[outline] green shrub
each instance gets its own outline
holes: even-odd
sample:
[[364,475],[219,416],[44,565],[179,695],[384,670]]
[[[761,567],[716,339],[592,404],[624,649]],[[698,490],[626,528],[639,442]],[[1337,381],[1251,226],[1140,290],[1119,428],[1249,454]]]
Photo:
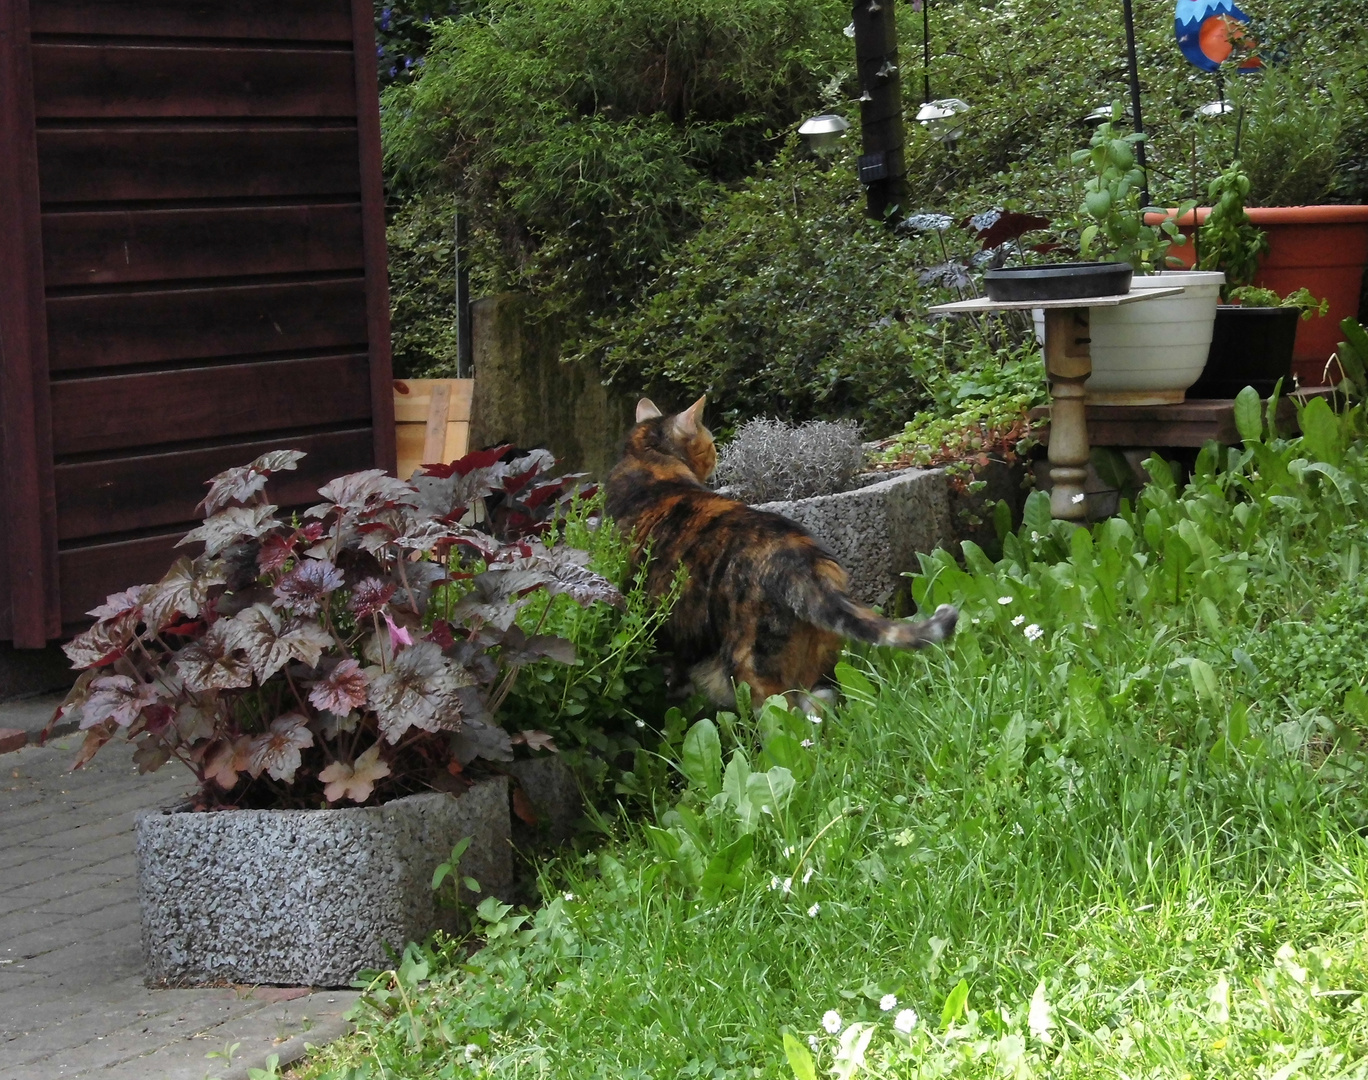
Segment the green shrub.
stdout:
[[457,356],[456,287],[453,253],[455,206],[452,196],[434,193],[414,197],[396,208],[387,230],[393,369],[395,378],[455,377]]

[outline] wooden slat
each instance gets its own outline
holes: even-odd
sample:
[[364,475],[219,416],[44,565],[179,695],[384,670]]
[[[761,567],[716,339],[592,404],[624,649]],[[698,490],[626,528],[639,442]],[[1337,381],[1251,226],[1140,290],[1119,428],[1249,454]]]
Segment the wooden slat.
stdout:
[[16,646],[40,647],[59,632],[55,527],[47,383],[47,346],[42,293],[42,254],[39,218],[38,166],[35,150],[27,3],[11,1],[0,3],[0,462],[0,528],[4,531],[3,597],[8,613],[8,630]]
[[203,448],[59,465],[55,468],[59,536],[65,541],[187,523],[195,517],[195,508],[205,494],[207,479],[226,469],[243,465],[270,450],[291,448],[305,451],[308,455],[294,472],[281,473],[272,479],[268,493],[281,506],[305,505],[315,501],[317,489],[336,476],[371,467],[372,435],[368,426],[336,432],[283,437]]
[[352,57],[349,52],[287,49],[90,44],[39,44],[32,46],[36,116],[40,119],[68,118],[223,117],[353,117],[356,110]]
[[201,438],[208,439],[298,427],[370,420],[369,370],[365,354],[346,357],[322,357],[77,379],[54,383],[51,387],[55,454],[62,455],[128,449]]
[[365,297],[363,280],[351,279],[300,283],[141,291],[132,293],[49,298],[47,305],[51,369],[61,372],[125,365],[281,351],[366,345]]
[[143,0],[31,0],[33,32],[37,33],[240,38],[282,40],[351,41],[352,29],[348,0]]
[[45,206],[74,202],[257,197],[291,197],[359,194],[361,185],[356,131],[348,128],[320,128],[305,125],[274,128],[246,128],[233,126],[78,128],[49,129],[38,132],[40,194]]
[[[454,461],[467,453],[474,379],[412,379],[394,381],[394,404],[397,460],[396,475],[406,478],[421,464]],[[445,420],[440,426],[440,444],[433,423],[434,401],[440,388],[446,390],[447,403],[443,411]]]
[[357,129],[366,270],[366,314],[371,367],[375,466],[391,471],[397,467],[393,416],[392,367],[385,214],[385,195],[381,167],[382,160],[373,0],[351,0],[354,72],[357,88]]
[[186,530],[177,529],[173,532],[141,539],[98,544],[61,552],[58,557],[61,588],[61,619],[65,628],[71,630],[90,621],[86,614],[109,594],[135,585],[159,580],[177,556],[175,545]]
[[362,270],[363,262],[360,204],[349,203],[332,205],[51,213],[43,216],[45,270],[48,287],[193,279],[243,275]]

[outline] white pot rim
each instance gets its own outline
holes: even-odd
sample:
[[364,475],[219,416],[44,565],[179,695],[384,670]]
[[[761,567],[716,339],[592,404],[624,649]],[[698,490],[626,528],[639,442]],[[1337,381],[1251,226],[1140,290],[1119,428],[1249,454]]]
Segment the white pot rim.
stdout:
[[1225,284],[1225,273],[1218,271],[1166,270],[1143,275],[1133,275],[1131,288],[1154,288],[1195,285]]

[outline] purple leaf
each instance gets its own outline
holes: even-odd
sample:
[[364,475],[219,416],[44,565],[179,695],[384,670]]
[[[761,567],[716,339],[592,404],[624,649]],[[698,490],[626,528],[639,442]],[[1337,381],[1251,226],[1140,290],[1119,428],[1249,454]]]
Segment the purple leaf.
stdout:
[[333,644],[332,637],[315,622],[298,620],[285,621],[267,605],[258,603],[240,612],[229,622],[225,632],[225,639],[233,648],[245,651],[258,681],[265,682],[291,660],[297,660],[309,667],[316,667],[322,652]]
[[308,559],[300,562],[276,584],[274,591],[276,598],[272,606],[289,608],[299,615],[316,615],[328,595],[343,585],[343,575],[330,561]]
[[248,507],[230,507],[206,519],[203,525],[193,530],[180,540],[176,547],[199,541],[205,544],[207,555],[214,556],[233,544],[245,539],[255,539],[282,525],[273,515],[277,508],[271,505]]
[[338,664],[314,685],[309,695],[309,702],[319,709],[329,711],[340,716],[345,716],[353,709],[362,707],[366,703],[368,679],[357,660],[349,657]]
[[373,676],[370,689],[370,701],[379,722],[380,732],[389,743],[395,744],[411,726],[425,731],[460,730],[461,712],[455,691],[470,683],[469,676],[444,658],[438,645],[421,640],[397,655],[389,672]]
[[146,707],[157,700],[156,686],[122,675],[112,675],[96,679],[91,685],[92,691],[82,709],[81,729],[86,729],[111,719],[121,727],[129,727]]
[[89,611],[88,614],[99,620],[113,619],[129,614],[135,614],[139,612],[148,592],[154,587],[147,585],[137,585],[118,593],[110,594],[104,603]]
[[402,505],[414,506],[417,502],[417,493],[410,485],[386,474],[383,470],[373,469],[346,475],[328,483],[318,491],[325,501],[310,508],[304,514],[308,517],[323,517],[338,508],[355,513],[368,513],[387,506]]
[[134,637],[140,618],[138,612],[132,611],[112,619],[98,622],[63,645],[63,650],[75,668],[91,668],[103,665],[121,656]]
[[301,763],[300,751],[313,745],[313,735],[307,725],[307,720],[301,713],[293,712],[277,718],[272,722],[270,730],[252,739],[249,747],[248,770],[253,777],[259,777],[264,770],[273,778],[288,783],[292,782]]
[[451,749],[453,756],[464,766],[479,758],[491,761],[513,761],[514,757],[510,737],[502,727],[467,718],[462,725],[461,730],[452,736]]
[[194,560],[181,556],[157,585],[151,587],[144,604],[144,618],[150,629],[159,630],[177,613],[195,619],[208,601],[210,588],[226,583],[226,569],[221,563],[202,557]]
[[174,669],[190,691],[197,693],[210,690],[244,688],[252,685],[252,671],[250,663],[238,654],[232,639],[233,620],[220,620],[213,625],[201,639],[188,645],[174,655]]
[[248,465],[229,469],[217,475],[209,482],[210,490],[197,509],[209,516],[234,502],[244,503],[254,495],[263,490],[269,476],[276,472],[294,470],[305,454],[296,450],[277,450],[262,455]]
[[359,582],[352,591],[348,606],[350,610],[360,618],[365,618],[382,611],[397,589],[396,583],[371,576]]

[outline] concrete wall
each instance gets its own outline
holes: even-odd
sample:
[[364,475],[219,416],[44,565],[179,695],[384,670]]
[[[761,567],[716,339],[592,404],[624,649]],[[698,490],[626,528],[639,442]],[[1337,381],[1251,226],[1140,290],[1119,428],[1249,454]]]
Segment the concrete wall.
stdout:
[[506,293],[477,300],[472,305],[472,338],[475,381],[470,440],[472,449],[509,441],[521,447],[545,446],[553,452],[568,471],[585,471],[602,480],[618,459],[623,437],[633,421],[635,398],[604,386],[598,371],[590,365],[561,363],[559,331],[555,323],[530,320],[527,300],[522,294]]

